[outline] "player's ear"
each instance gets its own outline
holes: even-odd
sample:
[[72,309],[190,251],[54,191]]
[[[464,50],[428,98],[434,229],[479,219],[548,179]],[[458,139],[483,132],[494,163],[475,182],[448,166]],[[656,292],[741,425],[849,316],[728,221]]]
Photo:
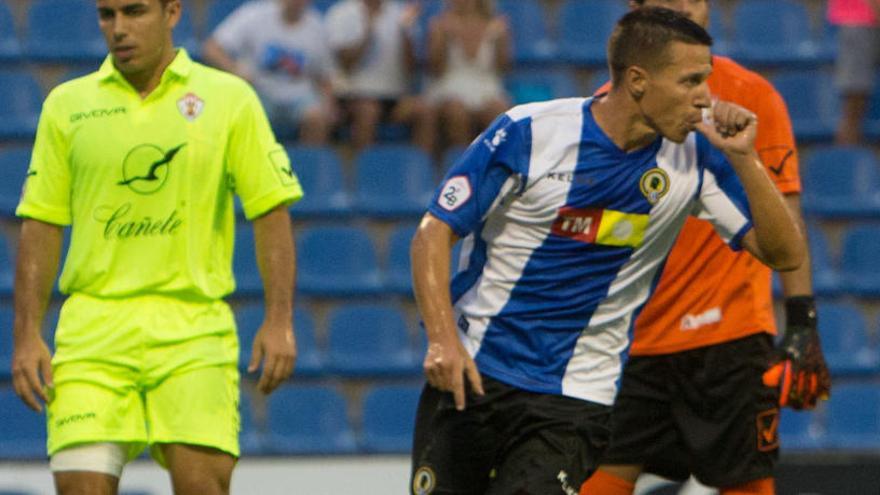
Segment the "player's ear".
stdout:
[[173,30],[179,22],[181,15],[181,8],[182,8],[180,0],[167,0],[169,1],[160,0],[161,5],[169,28]]
[[647,71],[641,67],[637,66],[629,66],[623,73],[623,84],[628,93],[636,100],[640,100],[645,92],[648,79]]

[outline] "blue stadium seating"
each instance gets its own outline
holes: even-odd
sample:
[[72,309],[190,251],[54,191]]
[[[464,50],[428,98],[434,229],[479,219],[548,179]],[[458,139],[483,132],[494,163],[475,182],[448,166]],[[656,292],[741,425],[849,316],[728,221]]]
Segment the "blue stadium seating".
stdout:
[[731,34],[730,36],[731,29],[727,22],[723,9],[715,5],[710,11],[710,17],[709,32],[713,38],[712,53],[715,54],[725,55],[731,50]]
[[830,146],[816,149],[810,153],[806,161],[802,175],[804,185],[803,208],[808,213],[826,217],[847,218],[856,216],[867,217],[880,217],[880,162],[872,149],[865,147],[852,147]]
[[0,297],[9,297],[12,293],[15,269],[15,258],[12,251],[13,247],[11,240],[4,234],[0,232]]
[[829,141],[833,137],[839,112],[839,103],[837,93],[834,89],[831,75],[825,72],[807,71],[787,71],[776,75],[771,79],[774,86],[784,99],[788,108],[794,132],[798,140],[802,142],[813,141]]
[[[867,137],[874,140],[880,139],[880,85],[875,85],[873,93],[869,101],[864,124],[864,132]],[[880,73],[878,73],[876,77],[880,77]]]
[[292,167],[296,174],[305,193],[303,199],[293,205],[291,211],[295,218],[302,217],[341,216],[350,213],[351,203],[350,197],[346,191],[341,161],[338,155],[332,148],[326,147],[302,146],[293,146],[287,148]]
[[416,225],[404,224],[396,227],[389,236],[387,261],[385,265],[385,286],[387,290],[399,293],[412,294],[412,280],[410,254],[410,244],[416,229]]
[[616,23],[626,12],[626,3],[616,0],[567,0],[562,4],[559,14],[559,37],[558,42],[560,58],[571,63],[601,66],[605,64],[606,58],[606,47],[608,39]]
[[338,454],[351,453],[356,450],[356,440],[347,416],[345,399],[333,388],[317,386],[288,386],[277,389],[268,399],[268,429],[266,441],[267,451],[276,454]]
[[14,19],[11,12],[5,2],[0,1],[0,62],[15,62],[21,57],[21,47],[17,37],[14,23]]
[[779,432],[781,448],[785,451],[815,449],[821,447],[824,440],[823,432],[816,412],[810,411],[797,411],[787,408],[783,408],[781,414]]
[[200,42],[197,34],[196,27],[191,14],[192,8],[192,3],[188,4],[184,3],[181,13],[181,17],[173,32],[175,45],[183,47],[187,50],[190,56],[198,59],[200,55]]
[[880,296],[880,265],[877,261],[877,255],[880,251],[880,226],[874,225],[857,225],[849,230],[844,237],[841,259],[841,269],[842,281],[844,289],[863,296],[872,297]]
[[839,294],[840,290],[840,277],[837,271],[836,264],[829,248],[828,243],[819,225],[812,225],[808,227],[808,240],[812,269],[813,284],[815,293],[821,296],[831,296]]
[[43,98],[43,94],[37,81],[29,73],[17,71],[0,71],[0,139],[9,139],[22,140],[32,138],[35,133]]
[[0,404],[4,404],[0,409],[0,438],[0,459],[11,460],[38,459],[46,459],[46,433],[45,414],[32,411],[18,398],[11,387],[3,386],[0,390]]
[[829,447],[844,449],[880,449],[880,386],[876,383],[835,383],[827,407],[827,443]]
[[94,3],[87,0],[35,0],[30,4],[25,42],[25,53],[27,57],[40,61],[67,62],[97,62],[107,54],[106,45],[100,32]]
[[363,419],[360,446],[365,451],[373,453],[408,453],[412,447],[412,438],[417,407],[421,388],[416,386],[391,385],[389,386],[378,386],[367,392],[364,399],[362,415]]
[[547,23],[542,5],[537,0],[500,0],[498,7],[500,12],[508,17],[513,44],[514,60],[521,64],[550,62],[555,55],[557,47],[548,34]]
[[236,287],[235,295],[239,296],[249,296],[262,294],[263,288],[262,282],[256,260],[256,254],[254,234],[252,225],[238,225],[235,231],[235,239],[233,259],[233,272],[235,277]]
[[356,187],[354,203],[355,209],[358,213],[380,217],[394,217],[419,216],[425,212],[434,187],[433,166],[430,158],[421,150],[413,146],[401,145],[377,145],[362,151],[356,159]]
[[820,52],[818,44],[812,39],[809,14],[803,3],[790,0],[741,0],[734,6],[734,29],[735,35],[731,52],[734,58],[744,63],[779,66],[784,64],[795,65],[815,65]]
[[821,342],[827,363],[832,374],[838,375],[868,374],[880,371],[880,350],[870,345],[867,327],[863,316],[859,309],[853,305],[842,303],[825,303],[818,307]]
[[417,355],[414,351],[404,315],[395,307],[384,304],[350,304],[335,310],[329,317],[328,330],[328,365],[337,374],[352,376],[416,375],[421,369],[421,356]]
[[[315,325],[311,314],[306,308],[298,307],[294,313],[294,328],[297,350],[297,355],[294,376],[314,376],[322,373],[324,358],[315,338]],[[235,309],[235,313],[239,336],[240,352],[239,366],[242,372],[246,371],[251,356],[253,339],[263,321],[264,307],[262,303],[239,304]]]
[[376,252],[371,239],[366,231],[353,227],[328,227],[304,228],[298,235],[297,243],[298,263],[297,284],[299,291],[309,294],[327,296],[343,296],[373,294],[382,291],[382,278],[378,265]]
[[[31,154],[30,148],[22,147],[0,149],[0,216],[7,217],[12,217],[19,201],[30,160]],[[2,89],[2,82],[0,82],[0,89]]]
[[579,91],[570,72],[565,69],[544,69],[540,70],[528,69],[518,69],[505,78],[505,86],[512,99],[514,104],[521,104],[558,98],[578,96]]
[[239,407],[240,413],[240,426],[239,442],[242,455],[254,455],[262,453],[264,449],[264,436],[262,432],[255,421],[254,414],[254,407],[250,396],[246,390],[241,390],[240,395]]
[[14,315],[12,305],[8,303],[2,303],[0,306],[0,324],[3,331],[0,331],[0,381],[11,379],[11,368],[13,349],[13,337],[12,332]]
[[210,3],[207,10],[206,26],[206,31],[204,34],[204,38],[210,37],[216,27],[230,14],[241,5],[245,3],[246,0],[215,0]]

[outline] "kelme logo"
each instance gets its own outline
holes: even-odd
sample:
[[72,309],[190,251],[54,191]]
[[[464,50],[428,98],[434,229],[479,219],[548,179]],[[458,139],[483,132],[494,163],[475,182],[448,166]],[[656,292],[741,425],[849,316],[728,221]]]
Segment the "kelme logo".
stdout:
[[156,145],[148,144],[142,144],[132,149],[126,156],[123,162],[122,170],[123,180],[119,181],[116,185],[126,186],[133,191],[139,194],[152,194],[160,190],[166,182],[171,172],[171,166],[175,156],[186,144],[184,143],[165,152]]

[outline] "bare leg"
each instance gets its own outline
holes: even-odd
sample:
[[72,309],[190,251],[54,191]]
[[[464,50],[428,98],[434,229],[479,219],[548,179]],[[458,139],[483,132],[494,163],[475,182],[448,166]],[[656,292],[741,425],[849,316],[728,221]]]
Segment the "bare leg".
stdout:
[[368,146],[373,143],[375,139],[376,129],[379,124],[381,115],[381,107],[379,102],[375,100],[365,99],[358,99],[352,102],[352,119],[351,132],[352,143],[355,150],[360,150]]
[[56,488],[56,492],[60,495],[117,495],[119,478],[108,474],[88,471],[62,471],[54,473],[54,479]]
[[866,112],[869,94],[861,93],[849,93],[844,96],[842,112],[836,133],[835,140],[836,144],[843,145],[853,145],[860,144],[862,140],[862,128],[864,116]]
[[436,112],[434,108],[424,100],[417,97],[411,96],[402,98],[395,107],[392,113],[391,118],[393,122],[408,123],[412,126],[412,140],[414,144],[422,149],[431,156],[435,148],[436,134]]
[[470,113],[462,102],[455,100],[451,100],[441,103],[440,111],[448,146],[467,146],[474,137],[472,134],[472,127]]
[[171,475],[173,488],[176,495],[228,495],[233,468],[237,459],[227,453],[211,448],[181,444],[162,444],[160,447],[165,458]]
[[330,117],[324,114],[324,110],[322,106],[316,105],[305,112],[300,127],[300,141],[305,144],[314,145],[322,145],[327,143],[331,127]]

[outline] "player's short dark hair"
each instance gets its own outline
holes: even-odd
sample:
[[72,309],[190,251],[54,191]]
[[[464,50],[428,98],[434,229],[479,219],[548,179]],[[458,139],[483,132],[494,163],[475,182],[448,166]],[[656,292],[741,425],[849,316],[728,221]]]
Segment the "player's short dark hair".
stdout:
[[607,51],[613,85],[617,85],[626,69],[635,65],[648,68],[656,68],[666,63],[666,51],[669,44],[674,41],[692,44],[711,46],[714,41],[705,29],[682,14],[666,8],[646,7],[629,12],[619,20],[610,38]]

